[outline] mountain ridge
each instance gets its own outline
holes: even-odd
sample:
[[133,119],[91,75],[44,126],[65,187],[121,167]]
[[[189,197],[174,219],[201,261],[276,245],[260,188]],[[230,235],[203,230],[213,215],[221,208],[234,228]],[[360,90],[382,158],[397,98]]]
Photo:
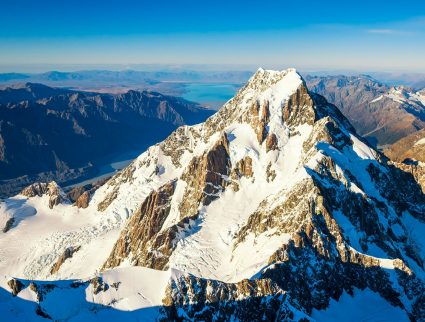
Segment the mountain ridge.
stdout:
[[341,111],[350,121],[357,130],[359,134],[369,139],[372,144],[380,146],[391,144],[400,139],[425,127],[425,97],[420,91],[414,92],[411,88],[400,86],[389,86],[382,83],[369,76],[342,76],[335,76],[317,77],[307,76],[307,83],[310,90],[324,96],[330,102],[336,105]]
[[[59,313],[48,305],[72,287],[48,293],[40,283],[41,292],[31,290],[29,280],[83,278],[90,272],[96,277],[78,282],[78,292],[87,292],[93,303],[118,308],[134,309],[137,317],[137,308],[158,306],[150,320],[210,320],[217,319],[309,321],[326,321],[321,313],[343,297],[370,296],[386,309],[382,312],[369,308],[362,319],[372,315],[384,318],[391,314],[403,321],[425,319],[424,276],[424,245],[420,237],[425,225],[425,196],[412,176],[394,167],[385,156],[371,147],[360,137],[339,110],[320,95],[310,92],[301,76],[293,69],[278,72],[260,69],[240,91],[221,110],[201,124],[180,127],[162,142],[151,147],[92,194],[87,209],[60,204],[48,210],[48,196],[27,198],[18,196],[0,204],[4,215],[12,217],[26,210],[34,228],[53,218],[74,218],[73,227],[66,222],[56,224],[65,233],[54,235],[43,233],[43,248],[21,249],[12,262],[5,247],[5,261],[0,267],[2,274],[23,276],[18,294],[43,295],[43,299],[35,301],[40,311],[54,318],[70,319],[69,311]],[[83,246],[51,276],[50,269],[68,248]],[[161,280],[159,290],[152,292],[152,285],[128,286],[127,278],[132,274],[136,281]],[[0,244],[4,246],[11,242],[10,233],[25,233],[25,226],[19,222],[0,238]],[[20,284],[6,279],[1,282],[9,290]],[[92,316],[83,300],[80,316]],[[136,297],[137,292],[150,295],[146,298]],[[100,315],[107,314],[107,309],[99,308]],[[31,209],[38,209],[36,215],[31,215]]]
[[[44,85],[27,83],[24,86],[0,90],[0,179],[8,181],[1,183],[5,188],[13,183],[10,180],[26,175],[29,179],[35,175],[65,182],[61,174],[68,173],[68,180],[83,176],[85,172],[95,173],[94,165],[109,155],[120,154],[130,151],[141,150],[163,138],[178,126],[184,124],[194,124],[202,121],[213,112],[185,100],[152,92],[130,91],[124,94],[113,95],[73,91],[49,87]],[[22,184],[17,181],[17,186],[14,190],[22,188]],[[12,95],[16,102],[10,101]],[[27,184],[32,182],[22,180]]]

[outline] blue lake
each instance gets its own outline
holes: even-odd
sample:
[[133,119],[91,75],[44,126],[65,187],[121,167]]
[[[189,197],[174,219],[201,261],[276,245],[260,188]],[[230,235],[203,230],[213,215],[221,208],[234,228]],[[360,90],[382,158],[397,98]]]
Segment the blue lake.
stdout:
[[221,107],[227,101],[234,96],[237,91],[241,86],[241,84],[225,83],[190,83],[185,85],[185,93],[182,94],[182,97],[187,100],[200,103],[205,106],[210,108],[217,109]]

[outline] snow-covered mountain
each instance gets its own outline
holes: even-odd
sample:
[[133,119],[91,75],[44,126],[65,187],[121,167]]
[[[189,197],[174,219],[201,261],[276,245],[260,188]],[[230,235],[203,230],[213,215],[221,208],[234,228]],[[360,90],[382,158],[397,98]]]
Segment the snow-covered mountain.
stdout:
[[0,306],[5,317],[18,320],[48,318],[64,321],[110,320],[259,321],[306,321],[361,320],[420,321],[425,319],[425,241],[425,196],[414,178],[391,164],[386,157],[372,148],[358,135],[344,116],[320,95],[309,92],[301,76],[293,69],[273,71],[259,69],[239,92],[205,123],[180,127],[164,141],[150,148],[102,186],[80,194],[83,200],[73,205],[55,184],[32,186],[16,197],[5,200],[0,207],[0,220],[5,232],[0,235]]

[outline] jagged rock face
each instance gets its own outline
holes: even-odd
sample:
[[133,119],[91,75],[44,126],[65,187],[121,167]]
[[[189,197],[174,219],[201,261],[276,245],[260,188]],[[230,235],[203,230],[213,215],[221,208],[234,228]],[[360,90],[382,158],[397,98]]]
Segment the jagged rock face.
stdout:
[[409,164],[394,162],[394,165],[402,170],[411,174],[416,181],[421,187],[423,192],[425,193],[425,167],[424,165],[416,164],[413,163]]
[[181,219],[196,214],[200,204],[207,205],[217,198],[219,193],[222,192],[229,182],[225,179],[230,173],[231,166],[229,156],[228,140],[225,132],[220,139],[211,150],[199,157],[194,157],[188,166],[186,172],[182,175],[181,179],[187,182],[187,187],[185,191],[183,199],[179,209]]
[[15,296],[23,289],[24,285],[19,280],[15,279],[12,279],[8,281],[8,284],[10,288],[12,291],[13,296]]
[[90,197],[90,193],[87,191],[85,191],[79,196],[75,203],[76,207],[81,208],[87,208],[89,204]]
[[48,205],[51,210],[56,205],[69,201],[62,189],[53,181],[49,183],[35,183],[29,186],[22,190],[21,195],[31,198],[36,196],[41,197],[44,195],[48,195],[49,197]]
[[[416,265],[423,271],[424,255],[411,239],[405,215],[425,223],[425,197],[415,180],[389,163],[387,159],[355,134],[354,129],[338,109],[319,95],[310,93],[300,78],[290,91],[279,92],[279,77],[261,70],[225,107],[203,125],[179,130],[159,146],[176,170],[175,189],[167,198],[170,206],[162,214],[154,236],[140,232],[157,222],[152,218],[138,226],[133,223],[134,215],[116,245],[105,267],[117,266],[125,258],[130,258],[133,264],[159,269],[177,268],[198,276],[184,275],[170,282],[164,300],[167,319],[178,319],[187,316],[192,319],[228,318],[232,316],[247,320],[245,313],[251,305],[257,305],[262,313],[271,318],[292,320],[294,311],[308,318],[314,309],[326,309],[331,299],[338,299],[345,292],[352,294],[354,289],[371,289],[392,304],[405,310],[412,319],[424,319],[424,283],[412,268]],[[165,167],[161,172],[166,174],[168,170],[159,156],[138,162],[145,164],[156,162],[155,169]],[[127,249],[136,232],[143,242],[131,251],[115,251]],[[265,262],[257,267],[245,256],[264,256]],[[250,206],[236,206],[238,196],[244,195]],[[264,249],[272,249],[264,240],[275,240],[274,250],[265,256]],[[207,227],[216,223],[227,228],[215,232]],[[376,249],[392,259],[378,258]],[[226,212],[235,217],[236,222],[228,221]],[[206,247],[213,250],[191,255]],[[243,276],[252,279],[240,282]],[[223,254],[215,253],[218,246]],[[161,187],[148,197],[159,193]],[[250,255],[243,252],[250,247]],[[382,267],[391,267],[391,273]],[[228,281],[223,284],[214,279]],[[401,184],[407,189],[397,189]]]
[[278,145],[277,139],[276,135],[272,133],[273,134],[269,134],[266,139],[266,151],[268,152],[274,150],[276,150]]
[[313,100],[304,84],[298,88],[295,93],[290,96],[285,105],[283,109],[283,122],[291,126],[296,126],[302,124],[307,124],[312,125],[315,120],[315,112],[313,108]]
[[172,279],[166,290],[165,297],[163,301],[165,315],[162,320],[170,320],[177,321],[182,319],[185,315],[186,319],[207,321],[218,320],[263,321],[285,321],[294,318],[293,308],[287,301],[287,297],[285,293],[279,286],[268,279],[245,280],[232,284],[211,280],[204,279],[188,275],[183,275]]
[[106,182],[108,178],[104,179],[102,179],[95,182],[84,185],[73,187],[67,194],[67,198],[72,202],[73,202],[76,207],[81,208],[87,208],[89,204],[91,196],[93,195],[95,191],[101,187]]
[[22,190],[21,194],[27,197],[33,197],[37,196],[41,197],[43,195],[48,191],[46,183],[35,183],[31,185]]
[[[344,293],[355,294],[356,290],[372,291],[410,319],[419,321],[425,319],[424,246],[420,236],[425,223],[425,196],[412,175],[397,168],[383,155],[372,148],[360,137],[340,111],[321,96],[308,91],[301,77],[293,70],[279,72],[259,70],[244,88],[217,113],[202,124],[180,128],[162,143],[152,147],[93,194],[89,208],[101,210],[100,216],[120,216],[134,208],[102,269],[118,269],[129,264],[170,272],[170,277],[162,299],[162,320],[277,320],[290,321],[311,320],[315,310],[327,309],[332,300],[338,301]],[[99,296],[109,290],[103,280],[95,280],[92,286]]]
[[126,227],[123,231],[108,260],[104,266],[105,268],[119,266],[122,261],[130,256],[133,265],[150,266],[154,268],[162,269],[166,263],[166,257],[160,256],[155,252],[161,252],[160,248],[153,252],[148,251],[152,248],[152,243],[159,243],[155,241],[159,240],[160,246],[162,240],[160,231],[170,211],[170,201],[175,189],[175,182],[169,182],[156,191],[153,191],[145,200],[135,214],[131,218]]
[[79,246],[75,247],[70,247],[66,248],[64,252],[53,266],[50,271],[50,274],[54,274],[58,272],[60,268],[65,261],[73,256],[75,252],[79,251],[81,247],[82,246]]

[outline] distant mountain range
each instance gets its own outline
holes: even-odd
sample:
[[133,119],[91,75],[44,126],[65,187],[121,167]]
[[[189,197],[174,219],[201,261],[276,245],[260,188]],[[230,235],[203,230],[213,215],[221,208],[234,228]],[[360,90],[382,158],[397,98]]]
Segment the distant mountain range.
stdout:
[[178,98],[145,91],[131,91],[118,95],[81,92],[49,87],[41,84],[25,83],[27,84],[6,88],[0,91],[0,181],[0,191],[3,195],[13,192],[32,181],[31,177],[36,175],[38,180],[55,179],[62,182],[80,177],[107,161],[109,157],[132,150],[141,151],[147,147],[163,139],[178,126],[185,124],[193,124],[201,122],[213,113],[197,104]]
[[120,93],[125,92],[130,89],[156,91],[167,95],[180,96],[186,91],[186,84],[197,83],[223,83],[242,84],[248,79],[251,73],[243,71],[145,71],[123,70],[125,71],[90,70],[88,71],[66,72],[52,71],[44,73],[35,74],[15,73],[8,73],[0,74],[0,83],[7,87],[11,84],[22,82],[42,83],[54,87],[63,87],[76,90],[86,90],[90,91]]
[[67,72],[53,71],[35,74],[25,73],[0,73],[0,82],[18,81],[22,80],[33,81],[49,81],[53,82],[72,81],[119,82],[127,82],[156,81],[186,81],[191,82],[195,81],[210,82],[224,82],[244,82],[252,72],[244,71],[182,71],[137,71],[131,70],[119,71],[97,70],[89,70],[87,71]]
[[418,161],[425,163],[425,129],[422,129],[397,141],[385,150],[385,154],[395,161],[401,162],[405,161],[407,163]]
[[344,76],[327,76],[323,77],[307,76],[306,81],[310,90],[324,96],[330,102],[336,105],[341,111],[350,121],[356,129],[359,134],[365,137],[374,145],[383,146],[393,143],[400,139],[425,127],[425,91],[419,91],[416,92],[409,88],[403,87],[391,87],[380,82],[367,75],[355,76]]

